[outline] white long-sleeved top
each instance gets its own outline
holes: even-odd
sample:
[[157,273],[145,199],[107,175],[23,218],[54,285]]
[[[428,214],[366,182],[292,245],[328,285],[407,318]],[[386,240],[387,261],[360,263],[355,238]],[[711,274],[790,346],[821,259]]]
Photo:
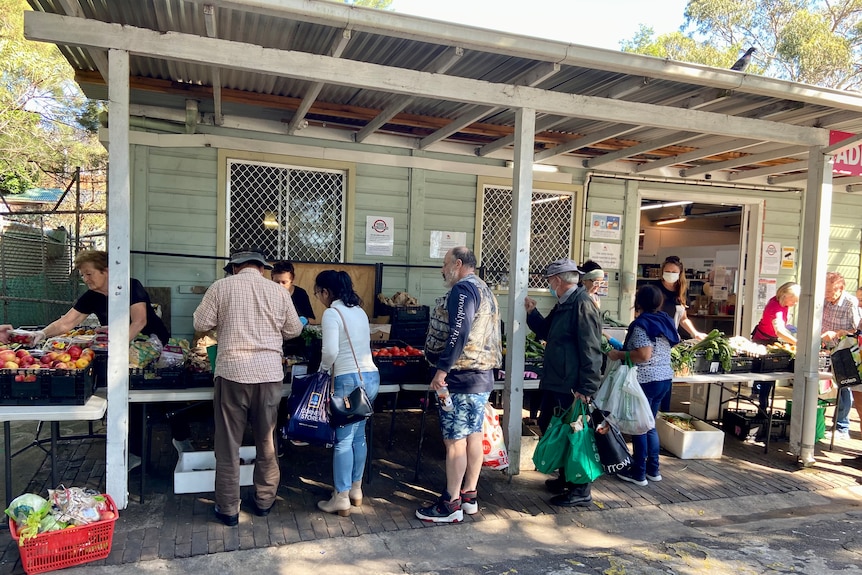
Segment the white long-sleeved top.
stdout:
[[[373,362],[370,346],[370,329],[367,315],[360,306],[348,307],[340,300],[335,300],[328,309],[324,311],[321,321],[322,335],[322,356],[320,370],[329,372],[334,377],[345,374],[357,372],[357,361],[359,366],[359,371],[366,372],[379,371]],[[353,348],[356,354],[355,362],[346,333],[349,333]],[[342,317],[334,308],[338,309],[343,316],[347,331],[342,322]]]

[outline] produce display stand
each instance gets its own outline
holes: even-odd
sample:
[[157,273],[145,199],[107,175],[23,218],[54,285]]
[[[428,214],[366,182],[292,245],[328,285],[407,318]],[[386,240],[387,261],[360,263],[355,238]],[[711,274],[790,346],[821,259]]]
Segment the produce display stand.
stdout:
[[[18,546],[23,570],[29,575],[61,569],[107,558],[110,553],[118,510],[116,504],[110,496],[105,494],[108,510],[114,513],[114,517],[85,525],[42,533],[27,539]],[[10,534],[15,541],[19,541],[19,533],[14,519],[9,519]]]
[[50,453],[51,457],[52,483],[55,487],[58,483],[56,459],[57,443],[59,439],[67,440],[78,439],[90,436],[83,436],[61,437],[59,431],[59,421],[92,421],[100,419],[104,416],[107,408],[107,400],[96,395],[91,395],[84,405],[42,405],[20,406],[0,406],[0,419],[3,423],[5,464],[5,485],[6,507],[12,502],[12,458],[32,447],[38,447],[42,449],[43,440],[36,437],[32,443],[14,453],[11,450],[11,435],[10,422],[15,421],[47,421],[51,423]]

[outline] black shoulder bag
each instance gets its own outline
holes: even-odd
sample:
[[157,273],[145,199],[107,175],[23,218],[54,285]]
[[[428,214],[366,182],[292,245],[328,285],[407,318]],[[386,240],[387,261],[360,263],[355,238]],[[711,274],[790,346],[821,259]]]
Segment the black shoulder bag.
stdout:
[[334,389],[334,375],[331,379],[332,387],[330,397],[330,423],[334,426],[343,427],[371,417],[373,413],[373,406],[366,393],[362,379],[361,372],[343,314],[337,308],[333,308],[340,315],[347,339],[356,364],[360,381],[360,386],[356,388],[346,397],[336,397]]

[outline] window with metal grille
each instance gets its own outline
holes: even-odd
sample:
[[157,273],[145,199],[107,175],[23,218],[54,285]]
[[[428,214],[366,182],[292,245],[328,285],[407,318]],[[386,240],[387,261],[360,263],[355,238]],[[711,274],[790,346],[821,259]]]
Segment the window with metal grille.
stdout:
[[270,259],[286,259],[298,261],[343,262],[346,182],[346,173],[338,170],[312,169],[243,161],[228,161],[228,243],[230,253],[245,248],[261,249]]
[[[545,288],[541,273],[549,262],[570,255],[571,249],[575,196],[573,192],[533,190],[531,202],[531,226],[529,274],[528,288]],[[483,194],[481,262],[486,269],[486,280],[491,286],[508,281],[512,212],[512,187],[485,185]]]

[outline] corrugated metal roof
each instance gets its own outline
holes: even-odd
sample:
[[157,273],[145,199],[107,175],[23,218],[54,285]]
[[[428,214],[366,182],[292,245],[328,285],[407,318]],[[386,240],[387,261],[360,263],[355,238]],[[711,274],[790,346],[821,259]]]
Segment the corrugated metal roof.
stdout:
[[[698,110],[792,125],[862,132],[862,96],[647,57],[531,38],[323,2],[292,0],[213,0],[215,37],[262,47],[327,56],[351,29],[340,58],[386,66],[396,75],[399,69],[432,72],[458,48],[463,51],[445,71],[446,75],[501,84],[523,83],[524,76],[560,61],[559,71],[542,77],[533,87],[560,93],[642,103],[684,110]],[[628,160],[633,172],[638,165],[680,154],[688,154],[676,167],[703,165],[745,155],[757,156],[783,145],[765,141],[734,151],[730,142],[727,151],[696,157],[696,149],[712,147],[728,139],[708,134],[698,137],[664,128],[621,125],[576,117],[576,113],[537,134],[537,152],[582,139],[589,144],[567,151],[565,155],[586,159],[639,146]],[[412,98],[376,131],[416,138],[427,136],[463,115],[486,112],[445,139],[483,146],[514,132],[515,109],[491,109],[485,106],[424,96]],[[132,103],[160,105],[183,109],[189,93],[203,100],[201,110],[213,109],[201,89],[213,86],[213,69],[205,63],[131,55]],[[79,17],[158,31],[207,37],[208,29],[202,0],[92,0],[81,3]],[[276,109],[288,121],[315,83],[302,79],[222,68],[220,74],[221,88],[227,91],[226,108],[241,100],[244,114],[268,119]],[[310,122],[358,132],[382,111],[405,98],[394,93],[326,83],[305,118]],[[60,45],[88,95],[104,98],[104,82],[98,74],[98,63],[105,51]],[[34,10],[64,15],[59,0],[28,0]],[[733,173],[798,160],[798,158],[777,159],[729,168]],[[593,143],[590,134],[610,134]],[[655,140],[657,149],[645,149]],[[591,61],[589,66],[573,63]]]

